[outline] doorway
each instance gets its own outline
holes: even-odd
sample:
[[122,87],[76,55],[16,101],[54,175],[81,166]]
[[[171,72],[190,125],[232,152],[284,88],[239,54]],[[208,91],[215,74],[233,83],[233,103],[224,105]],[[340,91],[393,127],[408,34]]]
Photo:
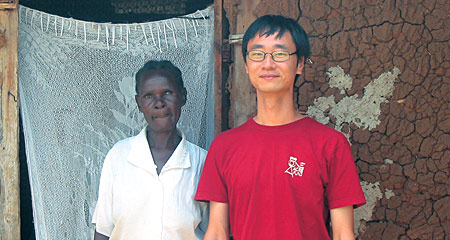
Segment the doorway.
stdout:
[[[43,0],[38,2],[31,0],[24,0],[19,3],[24,6],[45,12],[45,13],[87,21],[119,23],[134,23],[154,21],[171,18],[182,15],[192,13],[198,10],[204,9],[208,6],[213,4],[213,0],[174,0],[134,1],[131,3],[125,0],[111,0],[91,1],[85,0],[75,1]],[[20,119],[20,138],[19,151],[20,173],[20,204],[21,226],[21,239],[26,240],[32,240],[36,239],[33,219],[32,198],[26,156],[26,150],[24,138],[22,121]]]

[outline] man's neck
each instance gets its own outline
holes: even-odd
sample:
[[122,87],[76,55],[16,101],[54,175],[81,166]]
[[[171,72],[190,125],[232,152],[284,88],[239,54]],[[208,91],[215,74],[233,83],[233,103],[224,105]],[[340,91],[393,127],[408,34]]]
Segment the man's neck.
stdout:
[[262,125],[270,126],[274,126],[287,124],[299,120],[305,117],[297,111],[294,104],[292,97],[275,96],[271,96],[264,94],[258,94],[257,107],[257,114],[254,118],[255,122],[256,122]]

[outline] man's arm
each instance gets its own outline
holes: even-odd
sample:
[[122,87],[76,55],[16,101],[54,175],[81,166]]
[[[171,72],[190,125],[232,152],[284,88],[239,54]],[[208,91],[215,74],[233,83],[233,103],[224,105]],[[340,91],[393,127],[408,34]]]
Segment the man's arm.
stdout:
[[354,219],[353,206],[352,205],[330,210],[331,221],[332,231],[333,240],[354,240],[355,238],[353,229],[354,227]]
[[229,240],[229,214],[228,210],[229,208],[228,203],[224,203],[211,201],[210,204],[210,208],[209,223],[208,228],[205,234],[204,240]]
[[101,234],[96,231],[94,236],[94,240],[109,240],[109,237],[106,236]]

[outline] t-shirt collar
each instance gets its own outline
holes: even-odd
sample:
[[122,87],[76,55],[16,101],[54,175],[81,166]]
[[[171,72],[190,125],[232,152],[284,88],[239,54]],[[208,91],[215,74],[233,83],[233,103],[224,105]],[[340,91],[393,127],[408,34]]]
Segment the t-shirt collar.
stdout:
[[251,128],[252,128],[265,132],[274,132],[291,131],[296,128],[298,127],[298,125],[303,123],[304,122],[311,120],[311,118],[306,116],[303,118],[286,124],[274,126],[270,126],[264,125],[258,123],[252,118],[251,118],[245,123]]

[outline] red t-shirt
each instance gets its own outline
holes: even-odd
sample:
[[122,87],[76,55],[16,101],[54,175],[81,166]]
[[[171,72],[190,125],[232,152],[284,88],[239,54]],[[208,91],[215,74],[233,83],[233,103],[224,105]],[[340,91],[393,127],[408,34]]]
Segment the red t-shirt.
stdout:
[[280,126],[269,126],[259,125],[251,119],[241,126],[218,135],[210,147],[196,194],[195,200],[223,202],[229,204],[229,209],[231,230],[235,240],[263,239],[304,240],[330,239],[327,228],[330,209],[351,205],[360,206],[366,202],[362,191],[348,141],[341,133],[307,117],[292,123]]

